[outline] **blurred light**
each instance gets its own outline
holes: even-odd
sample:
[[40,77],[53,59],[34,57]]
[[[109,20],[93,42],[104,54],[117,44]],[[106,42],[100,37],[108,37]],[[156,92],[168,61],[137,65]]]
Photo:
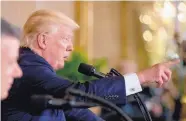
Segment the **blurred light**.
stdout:
[[186,22],[186,14],[182,13],[179,13],[181,14],[178,14],[178,20],[181,22]]
[[156,2],[155,2],[153,6],[155,11],[159,13],[160,12],[161,12],[162,7],[160,3]]
[[179,2],[178,9],[180,11],[186,11],[186,4],[182,2],[180,4]]
[[167,57],[171,60],[180,58],[179,57],[179,55],[172,50],[169,50],[165,53],[167,53]]
[[167,40],[168,36],[166,31],[164,27],[162,27],[158,29],[158,35],[161,41],[162,40]]
[[150,53],[154,51],[153,50],[152,44],[145,44],[145,50]]
[[148,25],[152,23],[151,17],[148,15],[144,15],[142,19],[142,21],[145,22],[143,23]]
[[148,42],[152,41],[152,33],[148,30],[146,30],[143,34],[143,36],[144,40]]
[[143,15],[141,14],[139,18],[140,22],[143,23]]
[[184,95],[181,101],[183,104],[186,104],[186,95]]
[[152,22],[149,26],[151,30],[157,30],[157,24],[154,22]]
[[175,7],[169,2],[165,2],[164,5],[163,9],[161,13],[162,17],[164,17],[166,20],[166,18],[170,18],[175,17],[176,13]]

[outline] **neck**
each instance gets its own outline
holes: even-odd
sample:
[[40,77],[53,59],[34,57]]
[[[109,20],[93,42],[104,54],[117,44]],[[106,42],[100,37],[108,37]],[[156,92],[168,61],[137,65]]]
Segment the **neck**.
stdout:
[[36,48],[30,48],[33,52],[40,56],[44,58],[43,55],[42,51]]
[[49,55],[45,53],[44,50],[42,50],[38,48],[30,48],[33,52],[45,59],[53,68],[55,71],[56,69],[56,63],[52,60],[54,59],[50,57],[52,56],[47,56]]

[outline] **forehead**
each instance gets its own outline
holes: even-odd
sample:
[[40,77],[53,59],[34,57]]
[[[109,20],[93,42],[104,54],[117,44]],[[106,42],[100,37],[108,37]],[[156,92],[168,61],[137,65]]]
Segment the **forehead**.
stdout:
[[73,37],[74,35],[74,30],[70,27],[63,25],[61,25],[58,30],[58,33],[62,36],[66,36]]
[[9,53],[9,52],[13,54],[17,54],[17,53],[19,46],[19,40],[14,37],[4,36],[1,37],[2,44],[1,48],[2,50],[6,50],[7,53]]
[[1,38],[2,44],[7,45],[19,45],[19,40],[15,37],[8,36],[4,35],[2,35]]

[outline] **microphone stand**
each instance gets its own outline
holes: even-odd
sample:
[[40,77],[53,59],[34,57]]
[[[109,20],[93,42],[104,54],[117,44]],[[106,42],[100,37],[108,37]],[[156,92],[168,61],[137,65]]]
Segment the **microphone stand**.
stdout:
[[[134,94],[134,98],[135,98],[142,113],[145,120],[146,121],[152,121],[152,119],[145,105],[142,101],[140,97],[139,93],[135,93],[137,94]],[[122,76],[118,71],[112,68],[108,74],[106,75],[108,76],[112,76],[116,75],[117,76]]]
[[64,109],[79,108],[88,108],[98,106],[98,104],[104,107],[108,107],[113,110],[114,110],[121,116],[124,121],[132,121],[132,119],[125,114],[121,109],[112,103],[100,97],[96,96],[92,95],[94,94],[89,94],[79,90],[71,88],[68,88],[66,91],[67,95],[69,94],[73,96],[79,96],[84,97],[95,102],[96,103],[94,103],[76,102],[74,97],[69,98],[69,97],[66,99],[54,98],[53,96],[49,95],[33,95],[31,96],[31,100],[30,104],[35,108],[35,105],[37,105],[37,109],[47,109],[45,108],[52,109],[61,109],[66,110]]
[[[106,74],[99,72],[96,71],[95,67],[94,67],[91,65],[86,64],[82,63],[79,65],[78,72],[79,70],[79,72],[88,76],[94,76],[98,78],[102,78],[116,76],[124,76],[122,75],[116,70],[112,68],[109,73]],[[152,121],[151,117],[146,107],[142,101],[138,93],[136,93],[135,95],[134,93],[134,98],[135,98],[142,113],[144,117],[145,121]]]
[[30,100],[30,105],[33,105],[34,108],[36,106],[37,109],[47,109],[45,108],[54,109],[64,109],[79,108],[88,108],[98,106],[97,104],[93,103],[78,102],[74,99],[76,98],[66,98],[68,99],[55,98],[51,95],[32,95],[30,98],[31,102]]
[[124,121],[133,121],[130,117],[123,112],[123,110],[122,110],[114,104],[100,97],[96,96],[92,94],[89,94],[79,90],[71,88],[69,88],[65,91],[71,95],[75,96],[79,96],[84,97],[97,103],[102,105],[102,106],[107,108],[108,107],[113,110],[117,112],[119,115],[120,116],[121,116]]

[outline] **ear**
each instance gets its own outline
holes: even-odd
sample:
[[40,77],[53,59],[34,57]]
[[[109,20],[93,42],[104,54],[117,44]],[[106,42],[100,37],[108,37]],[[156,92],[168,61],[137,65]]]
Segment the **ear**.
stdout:
[[39,48],[44,49],[46,49],[47,45],[47,43],[46,36],[43,34],[38,34],[37,39],[37,43]]

